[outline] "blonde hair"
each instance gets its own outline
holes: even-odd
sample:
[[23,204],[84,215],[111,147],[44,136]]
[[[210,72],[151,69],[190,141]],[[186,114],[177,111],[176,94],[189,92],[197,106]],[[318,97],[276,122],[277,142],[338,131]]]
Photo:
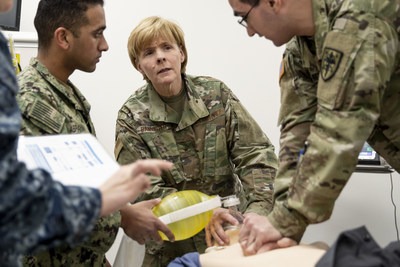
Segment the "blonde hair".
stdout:
[[[181,28],[175,23],[169,20],[156,16],[152,16],[142,20],[133,30],[130,35],[128,41],[127,47],[129,56],[132,63],[134,67],[138,70],[137,63],[138,58],[140,54],[145,48],[148,45],[156,38],[161,37],[171,42],[175,42],[182,50],[185,56],[184,60],[181,65],[181,73],[185,73],[186,69],[187,61],[188,57],[184,38],[184,34]],[[149,82],[148,78],[143,74],[144,79]]]

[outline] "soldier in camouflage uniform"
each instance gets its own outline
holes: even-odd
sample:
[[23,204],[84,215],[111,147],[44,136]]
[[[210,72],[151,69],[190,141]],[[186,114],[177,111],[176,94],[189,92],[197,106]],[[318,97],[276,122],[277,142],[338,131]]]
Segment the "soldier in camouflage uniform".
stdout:
[[[37,58],[32,58],[29,66],[22,71],[18,77],[20,88],[17,98],[23,118],[21,130],[22,135],[89,133],[95,135],[95,130],[89,114],[90,110],[90,105],[82,94],[68,79],[74,70],[94,71],[99,58],[102,52],[108,50],[108,46],[102,32],[106,27],[102,0],[78,1],[69,4],[62,0],[41,0],[35,19],[35,26],[38,32],[39,40],[39,49]],[[120,224],[120,213],[118,212],[107,217],[100,218],[90,236],[86,241],[74,247],[64,244],[56,248],[45,251],[33,256],[24,257],[24,266],[102,266],[106,264],[105,254],[113,244]],[[57,35],[65,34],[66,30],[62,31],[61,26],[73,31],[73,35],[67,36],[73,38],[75,42],[70,42],[71,47],[67,50],[60,49],[53,39],[45,39],[49,33]],[[47,26],[50,20],[54,22],[53,29]],[[57,10],[64,10],[63,14],[54,13]],[[79,21],[70,25],[65,21],[74,21]],[[54,58],[58,59],[57,63],[53,62]],[[80,21],[76,18],[80,17]]]
[[[128,42],[128,51],[134,67],[142,73],[148,84],[138,89],[125,103],[119,112],[117,121],[115,155],[119,163],[125,164],[139,159],[152,158],[164,159],[174,163],[173,169],[158,176],[152,176],[152,187],[140,199],[163,197],[173,192],[184,190],[197,190],[209,195],[227,196],[236,193],[241,199],[243,213],[255,213],[267,215],[271,208],[272,196],[272,189],[277,161],[272,144],[255,121],[228,87],[222,82],[213,78],[202,76],[197,77],[184,74],[187,61],[187,53],[182,30],[174,23],[158,17],[149,17],[141,22],[132,32]],[[193,237],[186,240],[159,244],[152,242],[146,242],[146,253],[143,266],[165,266],[175,258],[189,252],[197,251],[203,253],[206,247],[204,230]]]
[[17,162],[16,149],[20,127],[20,112],[15,97],[18,87],[14,69],[12,65],[6,39],[0,32],[0,107],[0,149],[1,153],[0,174],[0,266],[20,266],[20,255],[29,251],[35,251],[57,245],[63,240],[71,244],[79,243],[91,232],[100,212],[101,204],[101,196],[99,191],[93,188],[65,187],[54,181],[47,172],[40,170],[28,172],[24,164]]
[[[400,59],[399,33],[400,29],[400,4],[398,0],[270,0],[229,0],[236,16],[241,16],[240,23],[246,25],[249,36],[257,34],[271,40],[278,46],[288,42],[281,67],[280,81],[282,102],[279,120],[281,131],[279,165],[275,187],[273,211],[266,217],[259,216],[246,221],[240,236],[245,253],[252,254],[260,250],[260,246],[264,244],[262,250],[266,249],[282,237],[291,237],[299,242],[308,224],[325,221],[330,217],[335,201],[356,167],[358,155],[366,141],[398,171],[400,170]],[[258,230],[249,225],[258,224]],[[302,156],[297,159],[302,148]]]
[[[128,201],[134,199],[142,182],[146,182],[142,177],[138,179],[132,179],[141,176],[148,170],[159,174],[163,168],[168,167],[165,163],[144,161],[123,167],[110,179],[98,189],[85,187],[65,186],[53,180],[48,172],[41,170],[28,171],[23,163],[18,162],[16,151],[21,122],[21,116],[15,97],[18,90],[18,85],[8,48],[7,41],[2,33],[0,33],[0,238],[0,265],[4,267],[15,267],[21,265],[20,258],[22,254],[37,252],[66,242],[72,246],[81,242],[90,234],[99,216],[113,213]],[[12,6],[12,0],[0,0],[0,12],[7,12]]]

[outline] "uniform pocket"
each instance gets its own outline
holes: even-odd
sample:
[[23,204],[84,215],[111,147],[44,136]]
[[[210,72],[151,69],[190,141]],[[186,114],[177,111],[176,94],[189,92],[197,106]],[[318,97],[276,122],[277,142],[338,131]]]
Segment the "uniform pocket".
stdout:
[[347,86],[354,61],[361,46],[363,40],[355,35],[350,34],[346,34],[340,31],[332,31],[328,33],[324,44],[321,63],[320,77],[319,78],[317,95],[319,104],[324,107],[332,110],[342,107],[346,99],[346,94],[352,93],[347,90],[352,90],[351,88],[347,88]]
[[274,181],[273,177],[275,176],[275,171],[260,169],[253,169],[252,172],[254,187],[255,191],[259,193],[271,195],[271,200],[272,198],[272,194],[274,189],[273,185]]
[[183,182],[185,179],[183,172],[181,170],[179,152],[172,131],[168,129],[163,131],[159,133],[152,133],[140,134],[150,149],[152,158],[163,159],[174,163],[173,168],[168,172],[172,175],[163,175],[162,177],[167,185],[173,185],[177,183]]
[[186,140],[188,141],[178,143],[177,145],[180,156],[180,159],[186,180],[189,181],[200,178],[201,177],[200,164],[199,158],[193,142],[192,140]]
[[220,127],[214,124],[209,124],[206,128],[206,133],[204,153],[204,176],[211,176],[217,179],[217,176],[221,176],[233,173],[232,172],[229,162],[229,157],[227,151],[227,144],[225,132],[226,132],[224,127]]

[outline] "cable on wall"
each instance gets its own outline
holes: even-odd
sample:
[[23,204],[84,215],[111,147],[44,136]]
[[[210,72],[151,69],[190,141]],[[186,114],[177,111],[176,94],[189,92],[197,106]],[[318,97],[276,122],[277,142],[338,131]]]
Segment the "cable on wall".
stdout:
[[393,190],[393,180],[392,173],[390,173],[391,190],[391,200],[394,207],[394,219],[395,227],[396,231],[397,241],[399,241],[399,232],[397,220],[397,207],[394,201]]

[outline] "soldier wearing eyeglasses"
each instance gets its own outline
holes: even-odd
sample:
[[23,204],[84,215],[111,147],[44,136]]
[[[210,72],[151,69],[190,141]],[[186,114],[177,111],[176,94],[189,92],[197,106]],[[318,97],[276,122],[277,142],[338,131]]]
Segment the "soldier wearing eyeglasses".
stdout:
[[[281,105],[279,120],[281,131],[279,165],[275,186],[273,211],[266,217],[258,216],[245,219],[243,228],[240,235],[240,241],[245,254],[249,255],[274,248],[285,236],[299,241],[308,225],[329,219],[336,200],[356,167],[358,155],[366,141],[397,170],[400,170],[400,93],[400,46],[399,42],[400,22],[400,2],[396,0],[243,0],[228,0],[236,16],[240,16],[239,23],[245,26],[249,36],[258,35],[272,41],[277,46],[286,45],[280,73]],[[300,150],[306,151],[299,157]]]

